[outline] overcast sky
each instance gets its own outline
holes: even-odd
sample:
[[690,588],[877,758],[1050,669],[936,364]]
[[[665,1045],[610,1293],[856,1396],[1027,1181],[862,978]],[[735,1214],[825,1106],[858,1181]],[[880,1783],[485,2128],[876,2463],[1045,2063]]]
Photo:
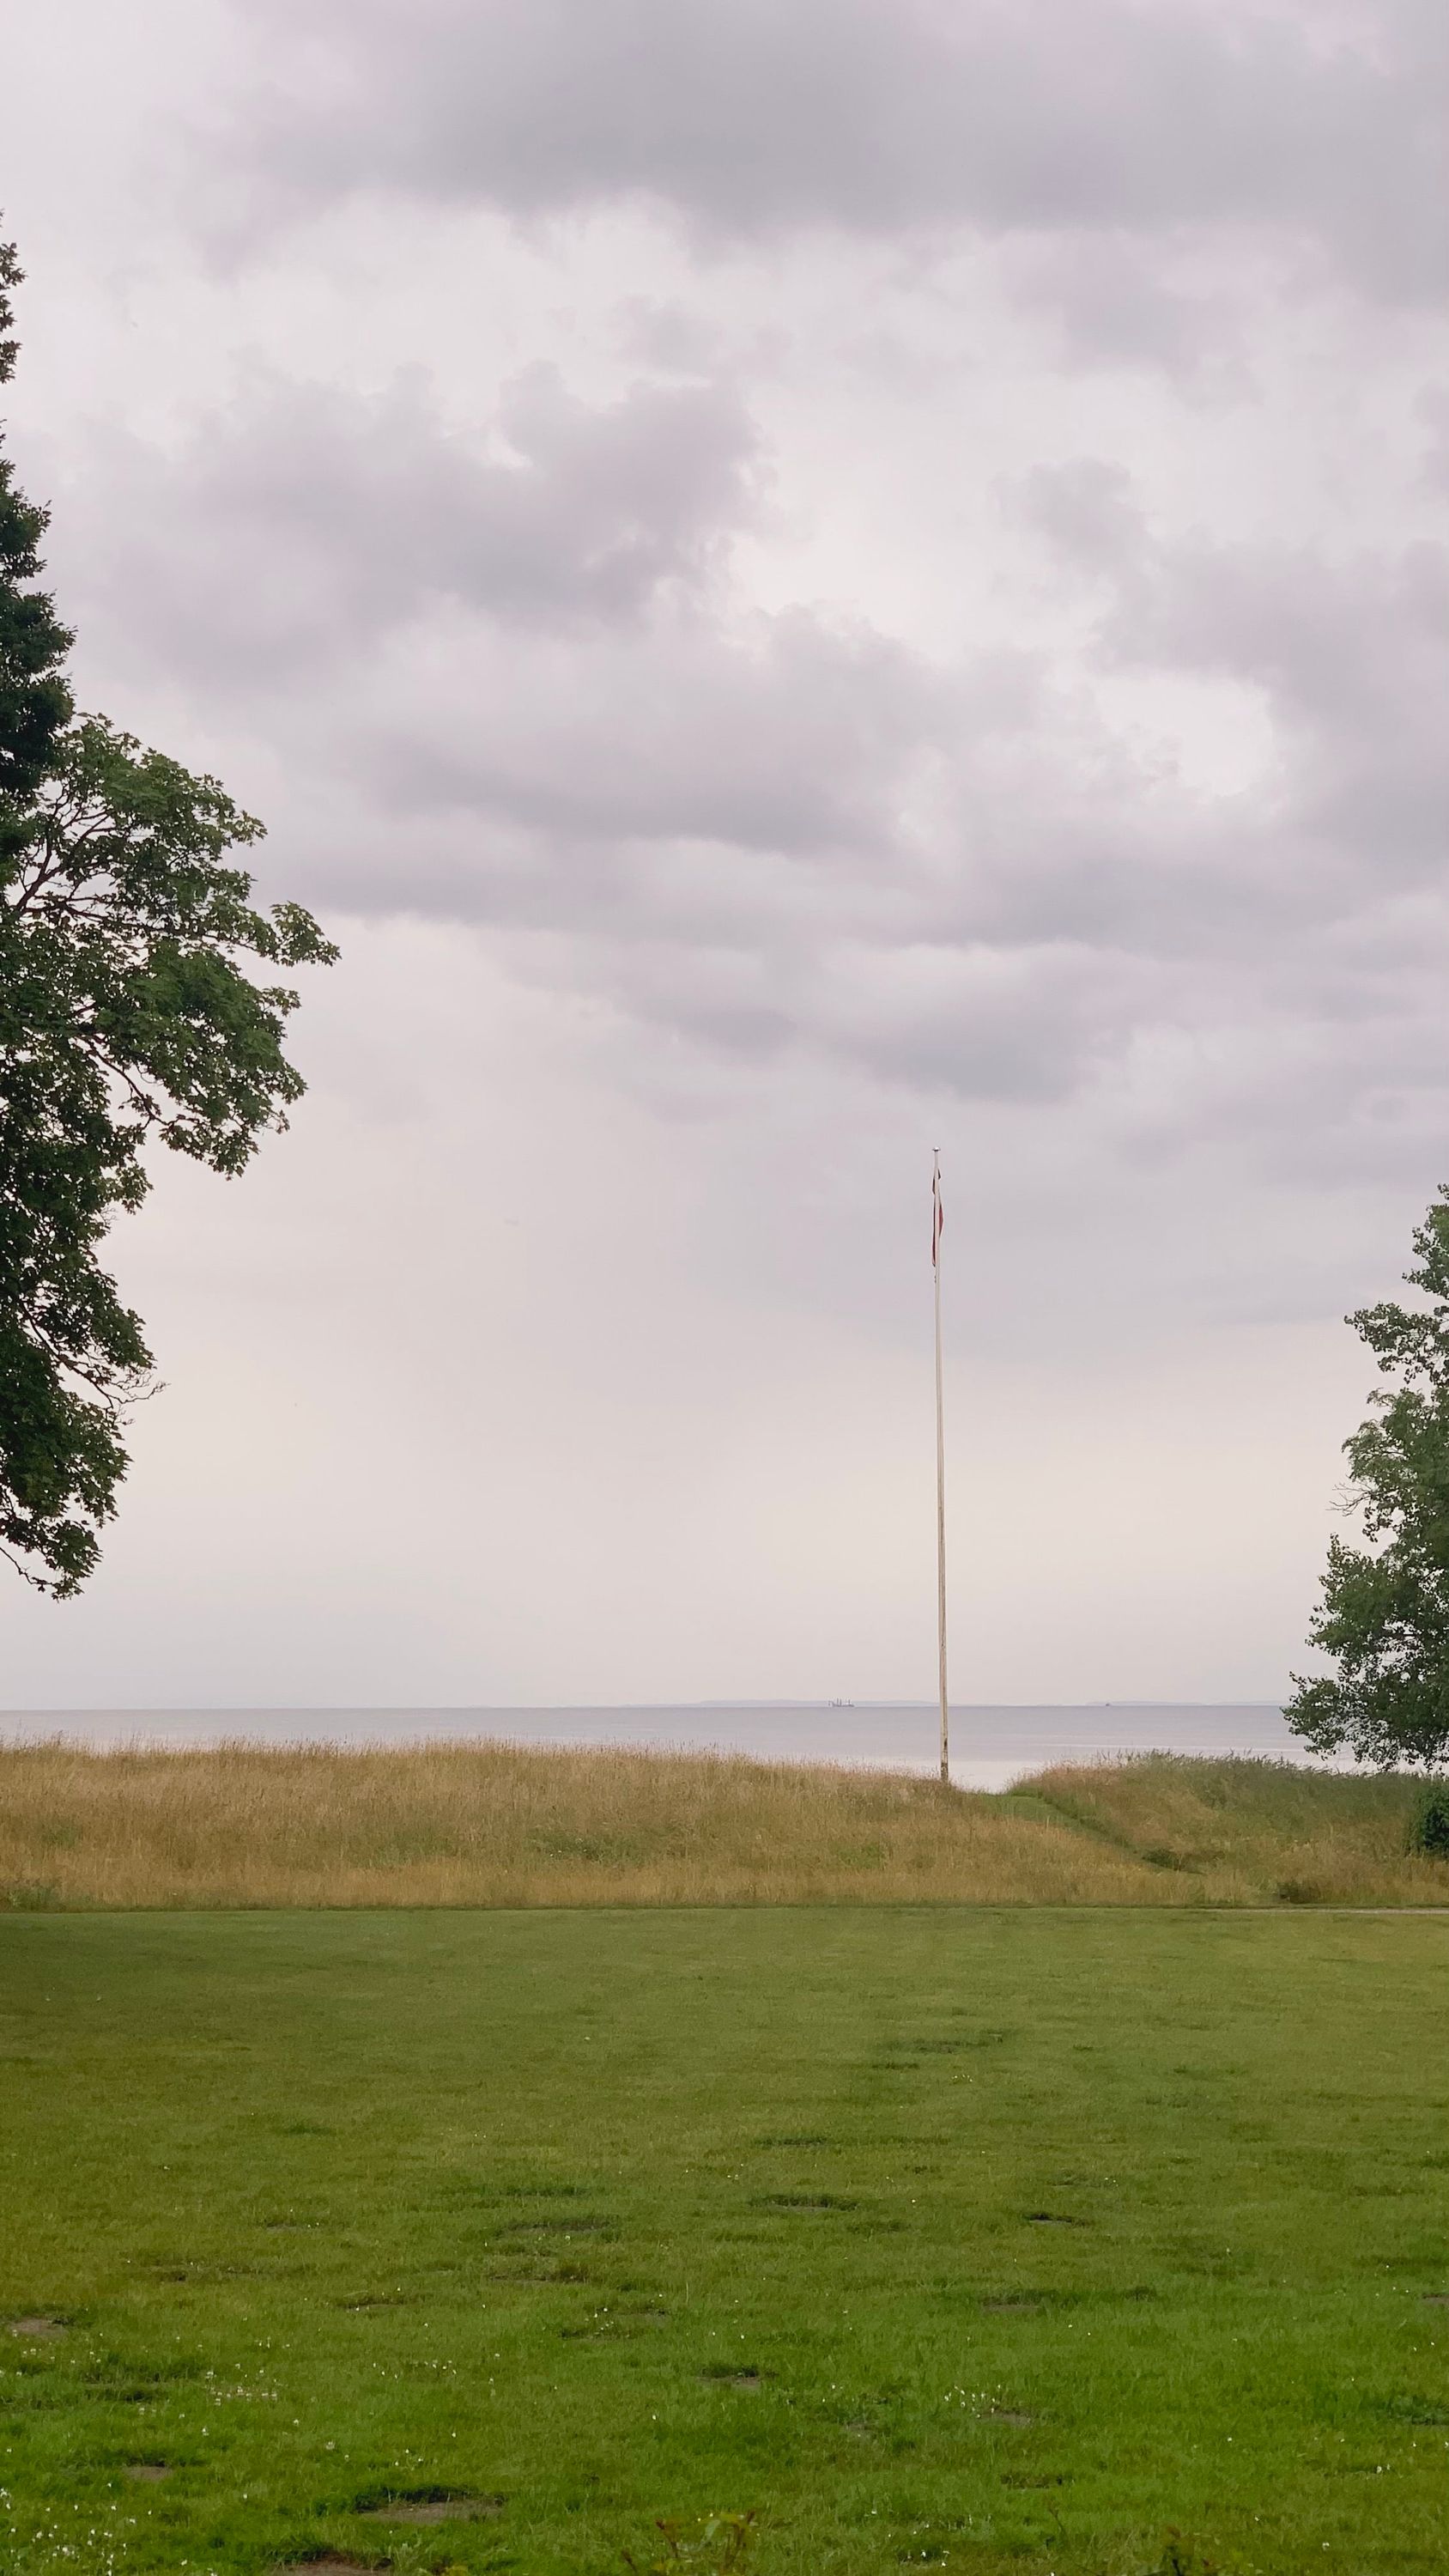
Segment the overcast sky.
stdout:
[[296,1027],[309,1097],[241,1183],[174,1168],[114,1247],[167,1383],[136,1424],[134,1469],[101,1576],[75,1606],[0,1589],[1,1698],[15,1706],[928,1696],[935,1644],[928,1201],[931,1147],[945,1164],[954,1695],[966,1700],[1273,1697],[1300,1655],[1346,1434],[1370,1381],[1342,1312],[1398,1279],[1412,1223],[1448,1169],[1449,443],[1443,0],[158,0],[11,8],[0,202],[27,269],[10,436],[26,490],[54,506],[48,572],[75,625],[81,699],[225,782],[269,823],[262,886],[310,902],[344,946]]

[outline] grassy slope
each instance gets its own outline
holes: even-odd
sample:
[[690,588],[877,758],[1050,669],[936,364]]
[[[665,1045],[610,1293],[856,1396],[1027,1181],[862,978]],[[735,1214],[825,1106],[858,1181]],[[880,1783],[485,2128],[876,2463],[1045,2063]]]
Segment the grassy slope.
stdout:
[[[1408,1917],[839,1909],[11,1918],[0,1922],[0,2310],[63,2321],[54,2340],[0,2339],[0,2563],[10,2576],[141,2576],[153,2568],[245,2576],[328,2545],[396,2566],[602,2576],[645,2543],[652,2514],[759,2508],[758,2576],[860,2576],[928,2563],[988,2576],[1107,2576],[1156,2566],[1176,2524],[1235,2576],[1409,2576],[1442,2568],[1448,2423],[1449,1923]],[[433,2486],[504,2499],[492,2519],[394,2531],[357,2511],[386,2493]],[[171,2465],[166,2483],[128,2481],[135,2462]]]
[[1045,1810],[1077,1822],[1136,1860],[1177,1876],[1183,1898],[1216,1903],[1246,1902],[1443,1904],[1449,1901],[1449,1866],[1406,1854],[1406,1835],[1419,1784],[1407,1776],[1333,1775],[1269,1761],[1151,1755],[1120,1765],[1060,1768],[1041,1773],[1028,1785]]
[[674,1904],[784,1901],[1175,1904],[1305,1899],[1420,1904],[1449,1898],[1449,1868],[1404,1856],[1412,1783],[1303,1774],[1275,1764],[1148,1759],[1109,1769],[1047,1772],[1009,1798],[944,1791],[931,1780],[701,1757],[533,1750],[478,1744],[354,1752],[328,1748],[95,1754],[59,1745],[0,1750],[0,1907]]

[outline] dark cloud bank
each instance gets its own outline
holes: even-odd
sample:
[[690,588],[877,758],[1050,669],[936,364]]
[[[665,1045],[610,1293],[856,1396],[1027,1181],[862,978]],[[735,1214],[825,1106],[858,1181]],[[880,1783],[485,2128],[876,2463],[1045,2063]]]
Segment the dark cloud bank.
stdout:
[[1393,0],[1372,9],[1280,8],[1196,0],[1155,7],[1097,0],[1069,9],[1047,0],[805,0],[785,11],[758,0],[417,0],[291,0],[264,13],[294,75],[258,102],[264,166],[300,193],[389,187],[537,212],[638,193],[671,206],[701,227],[744,237],[802,224],[891,233],[923,224],[1037,232],[1123,229],[1155,238],[1174,225],[1279,226],[1312,241],[1375,291],[1417,295],[1442,288],[1449,250],[1442,218],[1442,101],[1449,29],[1432,0]]

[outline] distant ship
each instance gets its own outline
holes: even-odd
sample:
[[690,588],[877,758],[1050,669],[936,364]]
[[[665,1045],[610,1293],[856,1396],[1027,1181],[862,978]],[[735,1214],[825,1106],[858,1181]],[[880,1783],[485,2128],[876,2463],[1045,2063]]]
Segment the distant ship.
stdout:
[[840,1709],[853,1708],[855,1704],[852,1700],[841,1698],[832,1698],[827,1702],[827,1706],[833,1709]]

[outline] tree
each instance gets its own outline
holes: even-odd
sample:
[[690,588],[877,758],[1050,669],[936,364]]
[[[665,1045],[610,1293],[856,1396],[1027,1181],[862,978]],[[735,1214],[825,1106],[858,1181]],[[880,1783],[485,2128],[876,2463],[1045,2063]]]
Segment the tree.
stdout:
[[[140,1207],[150,1185],[144,1155],[152,1140],[234,1175],[304,1089],[282,1045],[295,990],[249,979],[243,960],[283,968],[331,960],[336,952],[301,906],[253,907],[249,874],[228,859],[263,831],[211,777],[194,775],[99,717],[77,717],[61,666],[71,638],[35,585],[45,514],[24,501],[0,458],[0,1550],[32,1584],[58,1598],[74,1594],[93,1568],[126,1464],[123,1424],[153,1371],[139,1317],[125,1306],[98,1254],[115,1211]],[[13,251],[0,246],[0,377],[13,371],[8,291],[20,278]]]
[[[0,451],[0,865],[23,843],[33,798],[47,772],[60,733],[73,715],[72,697],[60,670],[74,637],[56,619],[50,597],[33,588],[40,570],[37,548],[50,514],[26,502],[14,487],[12,464]],[[13,247],[0,242],[0,385],[12,379],[16,354],[10,293],[22,276]]]
[[1388,1769],[1401,1762],[1435,1767],[1449,1749],[1449,1193],[1443,1187],[1412,1239],[1416,1261],[1404,1276],[1427,1302],[1411,1309],[1388,1301],[1347,1318],[1396,1387],[1370,1396],[1372,1414],[1344,1444],[1349,1468],[1349,1507],[1359,1513],[1369,1548],[1356,1548],[1334,1537],[1308,1642],[1334,1657],[1338,1671],[1329,1677],[1296,1680],[1286,1720],[1318,1752],[1349,1747],[1357,1759]]

